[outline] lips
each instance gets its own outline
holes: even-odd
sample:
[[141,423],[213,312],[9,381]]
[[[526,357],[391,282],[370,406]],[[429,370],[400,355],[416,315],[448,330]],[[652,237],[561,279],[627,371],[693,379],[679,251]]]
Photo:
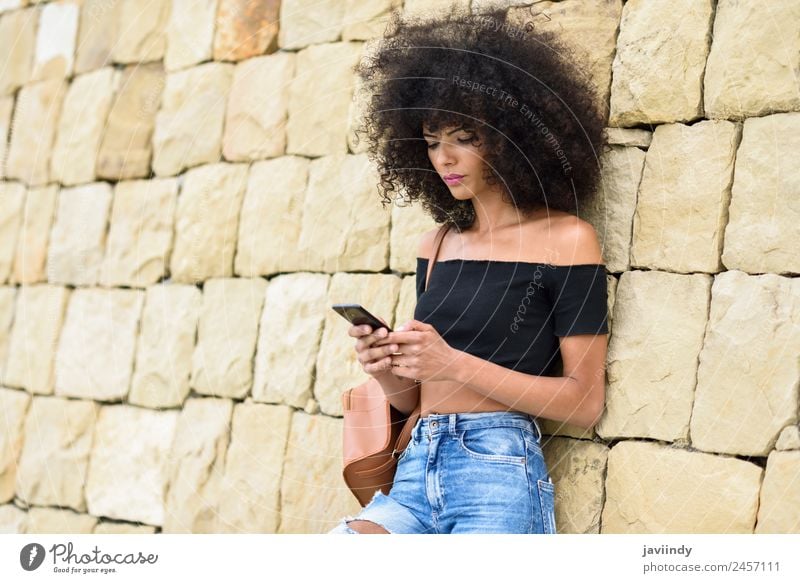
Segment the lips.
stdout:
[[445,175],[443,178],[446,180],[453,180],[463,178],[463,175],[452,173],[451,174]]

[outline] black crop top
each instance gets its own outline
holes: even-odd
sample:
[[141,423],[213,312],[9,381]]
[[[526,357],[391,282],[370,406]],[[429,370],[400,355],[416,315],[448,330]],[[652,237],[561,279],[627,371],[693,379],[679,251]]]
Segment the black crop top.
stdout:
[[428,259],[418,257],[416,278],[417,298],[414,319],[431,324],[450,346],[513,370],[536,375],[550,376],[561,362],[558,337],[581,334],[607,334],[607,284],[604,264],[582,264],[566,266],[524,262],[462,259],[438,260],[433,268],[429,287],[424,291]]

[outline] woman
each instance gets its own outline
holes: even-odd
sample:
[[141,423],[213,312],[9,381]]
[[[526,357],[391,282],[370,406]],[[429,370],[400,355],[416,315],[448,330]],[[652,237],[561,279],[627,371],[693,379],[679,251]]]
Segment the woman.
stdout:
[[422,235],[417,258],[417,304],[413,320],[393,332],[356,325],[350,329],[362,368],[379,381],[394,408],[409,414],[420,401],[421,415],[400,458],[390,494],[378,493],[358,515],[345,517],[332,533],[555,533],[554,489],[541,448],[540,417],[591,429],[603,411],[607,338],[606,275],[595,229],[574,214],[596,188],[599,171],[595,152],[602,144],[603,119],[594,104],[590,87],[569,65],[569,55],[556,39],[533,28],[514,29],[499,10],[478,16],[450,15],[436,21],[403,20],[394,15],[389,32],[376,51],[356,68],[372,93],[364,120],[370,152],[379,169],[384,204],[393,202],[389,193],[402,189],[408,201],[418,201],[446,231],[426,290],[425,279],[437,229]]

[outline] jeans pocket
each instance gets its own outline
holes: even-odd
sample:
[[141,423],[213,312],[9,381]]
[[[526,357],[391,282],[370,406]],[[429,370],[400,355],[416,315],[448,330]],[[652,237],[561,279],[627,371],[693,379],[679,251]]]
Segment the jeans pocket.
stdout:
[[473,459],[502,463],[525,464],[527,455],[525,442],[521,430],[517,428],[503,427],[484,427],[482,428],[473,428],[460,431],[458,441],[462,450]]
[[543,524],[545,534],[556,534],[555,507],[555,499],[554,486],[553,482],[537,479],[537,487],[538,491]]

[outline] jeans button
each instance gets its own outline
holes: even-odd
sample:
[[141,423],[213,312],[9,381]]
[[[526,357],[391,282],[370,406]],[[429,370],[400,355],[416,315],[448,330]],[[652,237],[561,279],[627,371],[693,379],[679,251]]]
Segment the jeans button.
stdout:
[[438,422],[436,421],[432,421],[430,426],[434,428],[438,426]]

